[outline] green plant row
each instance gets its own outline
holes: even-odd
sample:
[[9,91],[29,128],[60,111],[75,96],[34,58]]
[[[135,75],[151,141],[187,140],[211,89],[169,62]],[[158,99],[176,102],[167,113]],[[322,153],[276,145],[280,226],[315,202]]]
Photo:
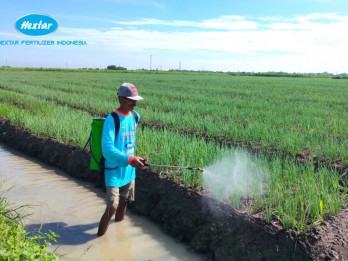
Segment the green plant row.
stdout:
[[[252,154],[242,149],[234,149],[218,146],[212,142],[207,142],[202,138],[193,138],[177,132],[173,132],[146,129],[138,131],[138,142],[137,151],[142,155],[150,156],[150,163],[197,167],[204,167],[204,173],[196,171],[181,171],[180,175],[171,169],[158,168],[157,171],[171,172],[174,178],[180,179],[186,187],[190,186],[203,187],[209,190],[217,200],[230,202],[231,206],[238,209],[242,208],[250,213],[254,213],[260,211],[264,212],[268,221],[277,218],[285,228],[293,228],[299,231],[307,231],[315,225],[320,224],[325,218],[333,216],[345,206],[347,199],[347,185],[343,184],[339,174],[324,167],[320,167],[316,170],[313,164],[301,165],[292,160],[275,157],[270,160],[261,154],[259,155]],[[245,207],[244,202],[251,199],[253,205]]]
[[13,93],[2,90],[0,98],[0,118],[10,119],[11,123],[22,127],[36,135],[45,137],[49,137],[65,144],[73,144],[82,148],[88,138],[91,127],[91,117],[89,113],[63,106],[58,106],[48,101],[18,93]]
[[[218,184],[211,188],[213,184],[223,176],[229,176],[230,168],[216,169],[214,172],[215,176],[212,182],[206,179],[205,174],[198,171],[174,171],[168,168],[155,168],[154,171],[170,173],[175,180],[183,183],[185,187],[207,188],[212,189],[216,198],[221,199],[220,193],[228,183],[228,187],[239,187],[247,181],[248,186],[253,188],[246,193],[244,189],[230,191],[225,195],[225,199],[230,201],[231,205],[236,208],[240,208],[243,204],[243,198],[250,198],[254,202],[250,212],[262,210],[266,212],[268,220],[277,217],[286,228],[295,228],[302,231],[323,220],[325,216],[331,216],[338,212],[343,206],[345,201],[345,193],[340,193],[339,174],[324,169],[316,172],[311,166],[300,166],[288,160],[282,160],[276,157],[271,162],[261,156],[256,158],[248,154],[250,160],[245,165],[248,169],[239,171],[243,176],[243,180],[234,184],[229,181]],[[14,95],[10,92],[3,91],[0,103],[0,118],[10,118],[13,123],[24,127],[34,134],[55,139],[65,144],[72,143],[81,147],[87,140],[91,122],[91,118],[88,113],[62,106],[54,105],[50,102],[21,94]],[[207,173],[209,173],[210,166],[214,166],[221,156],[229,153],[227,148],[222,147],[213,142],[207,142],[202,138],[185,135],[179,132],[161,131],[149,128],[139,128],[137,142],[137,154],[149,157],[151,163],[169,165],[199,167],[207,167]],[[262,166],[267,171],[259,173],[257,166]],[[240,161],[230,165],[231,169]],[[320,210],[320,201],[324,205]],[[260,189],[261,184],[263,188],[262,193]],[[247,176],[244,172],[252,174]]]
[[[104,114],[117,106],[115,82],[100,86],[96,84],[107,76],[98,73],[101,77],[96,80],[94,74],[69,73],[74,76],[67,81],[67,73],[46,72],[33,75],[25,71],[22,73],[34,78],[28,81],[24,76],[0,78],[0,118],[10,119],[12,123],[23,127],[34,134],[55,139],[66,144],[74,144],[81,148],[87,141],[93,116],[85,108],[102,113],[102,110],[98,111],[98,104],[104,104]],[[228,191],[226,195],[216,195],[217,198],[225,197],[234,208],[243,207],[243,199],[250,197],[253,203],[251,212],[261,209],[266,212],[269,220],[276,216],[285,227],[292,227],[302,231],[339,211],[346,200],[345,188],[340,185],[339,176],[336,172],[322,169],[314,170],[313,165],[301,166],[291,161],[275,157],[270,161],[262,157],[255,159],[251,159],[245,172],[255,173],[247,178],[254,189],[245,194],[243,190]],[[216,131],[223,126],[226,132],[239,124],[242,128],[238,130],[242,136],[252,123],[250,115],[255,114],[253,120],[258,120],[258,111],[267,119],[268,111],[261,108],[257,101],[258,95],[268,96],[259,90],[247,87],[250,82],[233,94],[229,93],[229,87],[212,89],[216,92],[224,92],[238,108],[235,114],[248,113],[249,118],[240,118],[237,124],[228,125],[228,119],[235,116],[221,113],[222,118],[216,119],[214,115],[218,110],[223,112],[230,103],[223,99],[214,99],[208,91],[210,76],[202,76],[206,81],[206,87],[200,79],[192,79],[188,82],[195,83],[188,88],[178,86],[163,90],[164,84],[176,81],[168,79],[153,79],[151,88],[142,82],[140,78],[131,79],[121,74],[115,74],[120,77],[117,82],[138,80],[143,87],[140,94],[147,98],[140,103],[137,110],[141,112],[141,121],[159,123],[163,126],[176,126],[214,135],[220,135],[220,133],[210,134],[212,130]],[[207,173],[219,158],[227,153],[226,149],[213,142],[206,142],[205,139],[167,130],[159,131],[148,128],[138,130],[137,154],[149,157],[152,163],[184,166],[207,167]],[[207,187],[206,173],[186,171],[174,172],[169,169],[155,169],[159,171],[170,172],[174,178],[186,186]],[[339,132],[345,128],[337,122],[335,127],[343,145],[339,150],[346,151],[346,137]],[[265,142],[271,130],[261,125],[259,141]],[[279,120],[273,119],[275,128],[279,123],[279,128],[291,121],[284,116]],[[292,146],[296,139],[300,139],[301,135],[294,137],[284,135],[282,139]],[[324,139],[331,136],[321,132],[320,142],[332,145],[333,140]],[[264,166],[265,172],[261,172],[253,165],[255,161]],[[313,104],[320,102],[320,97],[313,96],[304,100],[314,99]],[[248,97],[241,100],[232,100],[238,92],[240,97]],[[311,128],[300,129],[303,133],[314,132]],[[345,110],[345,105],[338,100],[336,105]],[[223,175],[227,171],[218,169],[214,173]],[[188,95],[184,90],[192,90],[193,95]],[[255,105],[246,102],[250,99],[255,101]],[[183,84],[184,77],[176,80]],[[286,148],[281,142],[278,148]],[[51,88],[53,78],[57,81]],[[247,107],[252,105],[256,108],[252,110]],[[92,80],[98,87],[93,87]],[[110,95],[105,97],[104,91]],[[238,160],[232,167],[239,164]],[[334,113],[328,113],[333,118]],[[214,183],[220,178],[214,178]],[[226,80],[223,76],[216,76]],[[234,187],[241,186],[236,183]],[[204,103],[199,106],[199,101]],[[218,187],[218,192],[223,190]],[[153,119],[147,115],[153,115]]]
[[140,103],[137,110],[142,114],[142,122],[186,130],[211,137],[225,137],[234,142],[248,142],[254,144],[261,144],[267,150],[278,150],[294,156],[306,148],[310,150],[313,155],[333,161],[340,158],[348,165],[348,117],[346,117],[348,110],[347,100],[348,96],[346,80],[336,81],[329,78],[305,78],[232,76],[225,74],[161,74],[132,72],[102,73],[39,71],[0,71],[0,89],[32,96],[52,102],[91,112],[95,116],[106,114],[117,106],[116,92],[119,84],[125,81],[134,82],[145,99]]

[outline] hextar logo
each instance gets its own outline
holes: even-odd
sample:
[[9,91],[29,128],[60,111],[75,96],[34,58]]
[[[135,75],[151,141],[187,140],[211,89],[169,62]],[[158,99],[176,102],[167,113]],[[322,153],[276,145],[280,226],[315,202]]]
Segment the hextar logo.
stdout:
[[58,26],[58,24],[56,20],[51,17],[47,15],[37,14],[30,14],[20,18],[16,21],[15,26],[16,30],[24,34],[31,36],[39,36],[46,35],[52,33],[57,30]]

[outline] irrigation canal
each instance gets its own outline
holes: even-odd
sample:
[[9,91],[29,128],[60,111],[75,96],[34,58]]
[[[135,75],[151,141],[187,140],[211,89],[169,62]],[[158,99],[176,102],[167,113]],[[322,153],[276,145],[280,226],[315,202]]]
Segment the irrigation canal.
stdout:
[[5,194],[8,199],[14,206],[29,205],[25,209],[27,214],[32,214],[25,218],[24,222],[29,230],[38,229],[43,225],[42,232],[51,230],[61,236],[49,248],[61,255],[60,260],[92,260],[137,261],[170,261],[201,260],[200,257],[188,251],[185,245],[180,244],[165,234],[157,227],[144,217],[128,212],[124,221],[119,223],[112,222],[106,234],[100,238],[96,236],[98,224],[105,207],[104,202],[104,193],[100,190],[95,188],[93,184],[74,179],[61,171],[22,154],[0,143],[0,177],[4,183],[3,188],[11,188]]

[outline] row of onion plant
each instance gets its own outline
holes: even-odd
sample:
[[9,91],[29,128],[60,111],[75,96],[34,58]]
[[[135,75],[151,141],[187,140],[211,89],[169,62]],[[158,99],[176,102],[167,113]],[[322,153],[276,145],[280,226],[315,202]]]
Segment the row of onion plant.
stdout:
[[20,71],[1,71],[0,89],[32,96],[74,108],[92,111],[99,115],[107,113],[117,106],[116,93],[119,83],[126,81],[134,82],[145,99],[140,105],[138,110],[142,115],[142,122],[180,129],[185,129],[203,135],[208,135],[213,138],[224,136],[234,142],[249,142],[261,144],[266,149],[275,149],[294,155],[308,147],[312,154],[333,161],[341,157],[347,165],[348,136],[348,117],[343,117],[348,111],[346,86],[345,81],[336,81],[326,78],[299,78],[230,76],[226,74],[163,74],[131,72],[123,73],[104,73]]
[[[224,198],[220,198],[218,193],[212,194],[221,200],[228,200],[233,207],[238,208],[242,207],[244,199],[249,198],[253,201],[251,212],[262,209],[266,214],[267,219],[278,218],[286,228],[295,228],[300,231],[304,231],[314,224],[321,222],[327,216],[332,216],[342,208],[346,199],[346,192],[338,173],[324,168],[314,169],[312,165],[299,165],[289,160],[275,157],[270,161],[264,157],[250,155],[247,167],[248,172],[252,176],[247,176],[252,189],[246,194],[244,189],[230,191]],[[226,155],[228,149],[213,142],[207,142],[205,139],[167,130],[160,131],[149,128],[138,129],[137,154],[149,157],[150,162],[158,164],[201,167],[207,170],[203,172],[191,171],[174,172],[167,168],[153,169],[159,172],[171,173],[176,180],[183,183],[185,187],[193,186],[199,188],[204,188],[222,192],[223,187],[209,187],[213,182],[205,183],[205,176],[212,172],[218,181],[222,175],[230,175],[229,171],[212,168],[222,155]],[[34,134],[51,138],[66,144],[74,144],[78,147],[82,148],[88,137],[92,118],[89,113],[53,103],[33,96],[2,90],[0,98],[0,118],[10,119],[12,123],[23,127]],[[232,184],[228,187],[238,187],[239,183]],[[262,166],[263,172],[258,172],[258,166]],[[260,182],[263,188],[260,192]],[[220,185],[225,186],[226,182]],[[254,185],[253,181],[257,181]]]

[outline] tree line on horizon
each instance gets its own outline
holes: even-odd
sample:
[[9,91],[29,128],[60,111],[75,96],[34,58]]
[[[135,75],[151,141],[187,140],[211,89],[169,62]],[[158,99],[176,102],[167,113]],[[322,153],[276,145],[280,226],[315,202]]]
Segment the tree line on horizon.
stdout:
[[[204,73],[225,73],[236,76],[240,75],[251,76],[258,76],[279,77],[283,76],[290,77],[332,77],[332,79],[348,79],[348,73],[343,73],[335,74],[327,72],[309,73],[302,73],[277,71],[261,72],[255,72],[239,71],[235,72],[229,71],[225,72],[221,71],[199,70],[195,70],[169,69],[168,72],[181,72]],[[120,71],[125,71],[129,70],[126,67],[113,65],[108,65],[105,69],[97,68],[86,68],[88,67],[81,68],[47,68],[41,67],[37,68],[29,67],[18,67],[4,66],[0,67],[0,69],[13,69],[36,70],[49,70],[54,71],[65,70],[69,71],[70,70],[75,71],[79,70],[96,71],[106,71],[104,70],[113,71],[111,70]],[[147,71],[160,72],[163,70],[153,69],[151,70],[143,68],[141,69],[137,69],[133,71]],[[165,70],[162,71],[165,72]]]

